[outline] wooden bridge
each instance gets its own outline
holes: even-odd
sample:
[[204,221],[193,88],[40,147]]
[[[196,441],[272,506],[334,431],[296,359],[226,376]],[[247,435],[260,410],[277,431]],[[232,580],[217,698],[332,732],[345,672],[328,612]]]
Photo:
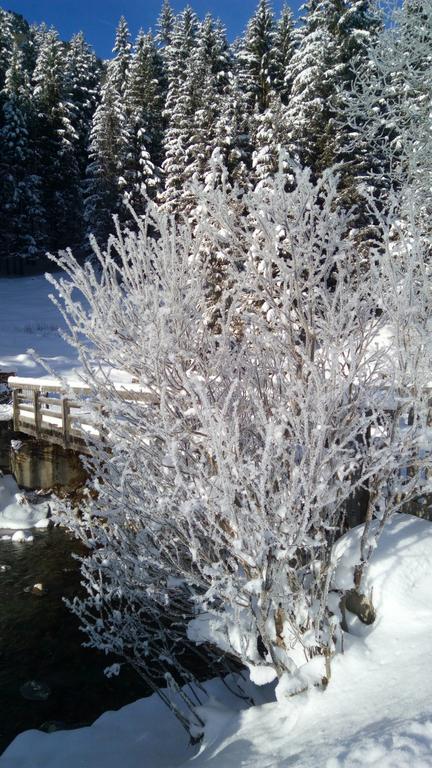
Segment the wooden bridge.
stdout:
[[[98,437],[100,428],[94,415],[94,410],[86,406],[86,396],[91,395],[91,390],[78,382],[68,385],[68,394],[61,383],[53,380],[40,380],[9,376],[8,385],[12,393],[14,431],[32,436],[39,440],[43,440],[80,453],[89,453],[86,436]],[[133,385],[117,384],[116,388],[124,400],[154,401],[151,396]]]

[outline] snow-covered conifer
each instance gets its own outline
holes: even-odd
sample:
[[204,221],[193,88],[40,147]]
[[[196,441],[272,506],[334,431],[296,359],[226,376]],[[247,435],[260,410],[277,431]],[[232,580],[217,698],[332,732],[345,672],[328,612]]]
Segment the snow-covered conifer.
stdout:
[[236,184],[239,189],[249,189],[252,182],[251,174],[252,162],[252,147],[250,142],[248,106],[246,97],[239,86],[236,72],[232,71],[220,105],[220,112],[215,123],[215,162],[211,162],[205,178],[211,189],[221,183],[221,172],[223,171],[225,182],[232,186]]
[[8,68],[14,41],[12,23],[12,14],[0,8],[0,90],[3,88],[5,75]]
[[101,67],[93,51],[85,39],[82,33],[78,33],[71,40],[68,46],[65,59],[65,93],[71,108],[71,119],[77,135],[77,145],[78,159],[81,176],[85,170],[91,122],[99,99],[99,87],[101,76]]
[[161,185],[162,135],[163,118],[162,61],[152,36],[141,32],[138,36],[130,66],[125,97],[130,129],[130,143],[129,152],[132,156],[130,161],[132,178],[129,177],[126,199],[138,215],[145,209],[145,197],[154,197]]
[[131,60],[132,52],[132,47],[130,39],[130,32],[126,20],[123,15],[119,21],[116,31],[115,41],[113,49],[114,57],[110,62],[109,67],[109,76],[115,88],[121,93],[125,91]]
[[251,112],[257,107],[260,113],[268,106],[270,95],[275,86],[276,69],[275,62],[275,27],[274,16],[268,0],[259,0],[257,8],[248,25],[238,53],[239,84],[246,94]]
[[125,148],[128,144],[130,136],[125,130],[125,114],[120,96],[111,80],[108,76],[101,90],[101,101],[94,114],[90,135],[89,156],[89,163],[87,169],[87,178],[84,186],[85,196],[85,218],[89,232],[95,235],[101,243],[105,242],[112,229],[112,216],[120,211],[124,193],[124,183],[120,188],[119,177],[124,171]]
[[101,242],[105,242],[113,227],[112,216],[119,213],[123,219],[128,215],[124,208],[125,194],[133,185],[134,169],[134,162],[132,150],[132,128],[127,107],[127,89],[132,55],[129,31],[123,16],[117,26],[114,48],[115,56],[108,64],[100,95],[100,102],[94,114],[90,133],[89,156],[86,181],[84,185],[85,203],[85,216],[88,232],[94,234]]
[[37,133],[35,139],[39,174],[43,180],[43,204],[49,214],[50,247],[55,249],[80,242],[82,234],[82,208],[80,174],[77,153],[77,133],[73,123],[73,107],[67,96],[65,77],[65,48],[59,39],[56,30],[50,30],[44,37],[39,51],[33,76],[33,100],[37,115],[36,127]]
[[345,94],[344,112],[351,132],[350,150],[353,157],[367,153],[365,164],[366,171],[359,180],[374,190],[376,200],[383,206],[391,188],[404,188],[417,196],[416,216],[428,219],[431,202],[432,174],[432,135],[430,105],[432,90],[432,63],[431,56],[432,34],[432,9],[430,4],[415,0],[403,3],[402,8],[396,10],[392,24],[382,29],[377,39],[368,50],[369,60],[359,67],[351,91]]
[[171,44],[173,28],[174,27],[175,15],[171,7],[169,0],[163,0],[162,8],[157,25],[157,41],[163,48]]
[[379,28],[379,20],[373,0],[349,0],[348,4],[339,0],[310,0],[305,6],[307,11],[305,25],[300,44],[291,61],[288,70],[292,85],[291,99],[288,106],[286,118],[290,126],[291,142],[291,151],[303,165],[307,165],[319,173],[339,160],[344,160],[343,149],[346,131],[341,124],[338,132],[335,125],[337,94],[349,88],[359,66],[359,60],[368,56],[368,45]]
[[285,122],[284,108],[279,94],[274,92],[271,96],[267,107],[263,113],[255,112],[253,123],[253,136],[252,141],[254,149],[252,158],[253,174],[253,181],[260,185],[271,179],[278,170],[281,156],[283,151],[287,152],[288,140],[288,135]]
[[291,9],[288,5],[284,4],[279,18],[276,25],[274,35],[274,88],[279,93],[283,104],[287,105],[290,97],[292,84],[291,77],[290,63],[296,47],[297,39],[294,26],[293,13]]
[[31,132],[34,119],[30,97],[28,78],[23,66],[23,56],[16,43],[12,50],[9,67],[5,74],[5,83],[1,94],[3,99],[3,111],[0,132],[0,145],[2,149],[0,159],[0,221],[3,222],[0,250],[0,258],[17,255],[22,257],[35,256],[46,248],[46,221],[41,199],[41,179],[35,166],[34,149]]

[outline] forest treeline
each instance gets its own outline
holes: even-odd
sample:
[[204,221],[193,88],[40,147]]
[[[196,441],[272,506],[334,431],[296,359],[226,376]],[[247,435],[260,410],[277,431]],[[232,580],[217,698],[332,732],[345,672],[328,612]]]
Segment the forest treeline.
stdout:
[[[125,18],[119,19],[111,61],[101,63],[81,33],[62,43],[56,29],[30,25],[19,15],[0,9],[0,258],[17,254],[27,258],[69,246],[81,252],[93,232],[102,245],[113,228],[113,213],[125,227],[132,222],[130,207],[142,215],[148,198],[155,199],[168,210],[190,213],[195,202],[190,182],[197,181],[209,186],[224,182],[248,191],[265,182],[277,171],[281,149],[285,150],[287,175],[291,163],[310,167],[315,176],[336,165],[341,173],[340,194],[345,206],[357,205],[357,225],[364,228],[368,223],[359,192],[363,183],[385,187],[389,171],[389,152],[380,152],[380,146],[394,142],[396,153],[398,137],[394,121],[385,121],[388,100],[379,90],[373,93],[369,111],[382,121],[378,136],[362,129],[365,105],[359,99],[358,72],[366,72],[373,80],[374,60],[370,57],[386,23],[383,11],[374,0],[307,0],[302,18],[296,23],[287,4],[276,18],[268,0],[260,0],[243,36],[230,44],[224,26],[210,15],[201,21],[190,6],[177,15],[164,0],[155,33],[141,31],[133,44]],[[422,18],[424,2],[408,0],[403,12]],[[397,71],[390,84],[395,102],[398,91]]]

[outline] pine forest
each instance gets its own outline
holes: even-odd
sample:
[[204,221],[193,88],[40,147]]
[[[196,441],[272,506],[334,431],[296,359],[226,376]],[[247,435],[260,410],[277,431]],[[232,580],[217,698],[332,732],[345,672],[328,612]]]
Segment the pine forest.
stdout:
[[[390,82],[379,78],[380,38],[387,23],[385,12],[372,0],[308,0],[298,23],[286,4],[277,19],[268,0],[260,1],[241,38],[230,43],[223,25],[209,14],[201,21],[190,6],[176,15],[165,0],[154,33],[142,30],[133,43],[124,17],[119,20],[111,59],[102,63],[80,33],[64,43],[53,28],[30,26],[21,16],[0,9],[0,260],[15,255],[27,259],[70,246],[76,254],[87,253],[90,232],[102,246],[114,228],[113,215],[123,227],[133,226],[132,208],[139,217],[150,198],[177,215],[193,216],[194,204],[193,184],[215,185],[224,166],[227,183],[246,191],[265,186],[282,161],[289,181],[291,165],[308,166],[315,177],[334,165],[339,171],[341,204],[356,208],[356,228],[362,243],[373,225],[358,192],[365,183],[380,196],[387,185],[403,127],[402,120],[364,132],[361,127],[367,97],[379,118],[394,101],[395,83],[404,81],[404,71],[394,71]],[[392,57],[402,65],[407,39],[404,28],[412,23],[411,16],[423,17],[422,3],[410,2],[396,23],[399,28]],[[413,103],[422,99],[422,94],[408,83],[405,92]],[[389,141],[395,152],[384,151]]]

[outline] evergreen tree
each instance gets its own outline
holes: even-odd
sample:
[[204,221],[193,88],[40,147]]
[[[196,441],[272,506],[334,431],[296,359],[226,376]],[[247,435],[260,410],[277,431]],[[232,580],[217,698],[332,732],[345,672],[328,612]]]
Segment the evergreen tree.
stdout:
[[289,148],[292,154],[301,164],[319,172],[323,164],[322,158],[326,148],[325,143],[326,128],[331,114],[330,105],[333,84],[330,77],[332,66],[336,58],[336,50],[335,41],[330,32],[328,21],[327,4],[318,0],[310,0],[305,6],[307,11],[304,30],[300,44],[293,56],[289,68],[288,75],[292,82],[291,97],[287,110],[287,121],[289,128]]
[[12,14],[0,8],[0,90],[4,87],[5,75],[8,68],[14,41],[12,22]]
[[292,10],[284,3],[280,17],[277,23],[274,35],[274,85],[275,89],[280,95],[281,100],[283,104],[287,105],[290,97],[292,85],[291,74],[289,67],[296,48],[296,36]]
[[187,178],[202,181],[209,168],[210,160],[217,145],[216,128],[226,95],[231,65],[225,30],[208,15],[199,28],[196,49],[191,59],[186,83],[191,100],[190,105],[191,120],[186,155],[186,170]]
[[88,232],[93,233],[101,242],[105,242],[113,227],[112,216],[117,215],[124,218],[125,214],[123,203],[126,191],[133,181],[133,159],[131,129],[127,111],[126,96],[131,58],[131,47],[126,20],[122,17],[117,28],[114,49],[116,55],[109,63],[101,90],[100,103],[94,114],[90,133],[89,160],[85,185],[85,207],[84,214]]
[[87,154],[90,130],[92,118],[99,100],[99,93],[101,73],[101,66],[91,48],[86,42],[82,33],[78,33],[70,41],[65,59],[65,70],[64,77],[66,98],[71,108],[71,120],[77,136],[76,143],[77,158],[81,176],[83,178],[87,161]]
[[113,86],[117,89],[120,94],[124,94],[126,87],[131,59],[131,47],[130,35],[127,23],[124,17],[122,16],[117,27],[114,47],[113,52],[115,55],[109,65],[109,76]]
[[54,249],[80,243],[82,228],[82,210],[80,176],[76,147],[78,136],[73,124],[73,108],[67,97],[65,83],[65,50],[55,30],[50,30],[45,36],[39,51],[33,76],[33,98],[37,116],[36,126],[37,134],[35,141],[39,174],[43,179],[43,206],[49,214],[49,248]]
[[0,130],[0,145],[2,149],[0,157],[0,221],[3,225],[0,240],[0,258],[17,255],[24,257],[37,255],[46,244],[45,217],[41,201],[41,178],[34,171],[33,165],[34,157],[31,134],[31,109],[29,89],[23,64],[23,56],[16,43],[13,48],[9,67],[5,74],[5,83],[2,92],[3,102],[2,128]]
[[243,190],[249,189],[251,185],[252,149],[249,132],[249,121],[246,98],[239,86],[236,72],[231,72],[228,84],[220,105],[220,112],[215,125],[215,149],[213,155],[213,161],[206,176],[206,181],[209,187],[217,187],[221,181],[221,173],[223,168],[224,180],[231,188],[235,183]]
[[171,209],[175,208],[182,193],[186,179],[185,171],[186,161],[186,152],[190,127],[191,109],[193,109],[191,95],[189,91],[192,84],[190,77],[190,60],[195,47],[198,30],[198,18],[189,6],[176,17],[172,31],[171,42],[166,46],[165,57],[167,67],[168,89],[164,115],[167,125],[164,140],[164,155],[163,168],[165,183],[165,188],[160,198],[161,203]]
[[223,27],[208,15],[198,29],[195,49],[192,53],[187,66],[185,81],[182,88],[183,110],[181,127],[184,152],[184,176],[183,189],[180,196],[180,207],[190,213],[195,206],[195,196],[191,193],[190,184],[192,180],[201,182],[205,179],[210,168],[212,156],[217,146],[216,126],[222,110],[228,84],[231,65],[229,51]]
[[268,0],[259,0],[257,9],[247,26],[246,32],[238,53],[239,84],[246,94],[251,114],[257,104],[259,112],[264,111],[268,105],[276,83],[275,42],[275,26],[273,13]]
[[280,168],[281,151],[287,151],[288,138],[284,116],[284,108],[279,94],[274,92],[271,96],[266,110],[262,113],[257,112],[255,116],[253,143],[254,148],[253,155],[253,173],[252,177],[255,184],[262,186],[273,178]]
[[172,41],[172,36],[175,20],[175,15],[168,0],[163,0],[163,4],[157,25],[157,37],[156,39],[160,46],[165,47],[169,46]]
[[151,34],[141,32],[138,36],[133,57],[130,65],[126,96],[126,100],[130,129],[132,178],[126,193],[127,202],[131,204],[137,214],[142,213],[145,207],[145,196],[154,197],[161,184],[162,124],[163,97],[162,84],[162,61]]
[[377,207],[386,206],[389,190],[404,188],[418,217],[422,219],[421,227],[430,228],[430,212],[432,208],[432,124],[430,108],[432,89],[432,8],[429,2],[409,0],[395,14],[393,24],[382,30],[378,38],[369,50],[369,61],[360,69],[351,93],[345,94],[345,108],[349,118],[352,138],[351,153],[354,158],[363,153],[365,170],[355,181],[366,183],[374,192]]
[[287,120],[290,125],[290,150],[302,164],[311,167],[314,173],[318,173],[342,159],[342,141],[336,130],[335,118],[340,90],[349,90],[354,76],[354,70],[359,67],[359,58],[368,56],[368,45],[379,29],[379,20],[372,0],[310,0],[306,5],[307,13],[305,27],[300,44],[291,61],[288,74],[292,81],[292,93],[287,112]]
[[[367,131],[363,130],[359,133],[354,129],[349,116],[349,106],[358,72],[367,67],[369,77],[373,77],[374,65],[371,59],[371,52],[382,29],[382,18],[375,3],[368,0],[353,0],[336,25],[335,36],[340,41],[339,70],[339,79],[332,101],[332,113],[327,132],[327,148],[328,162],[337,163],[339,167],[340,180],[339,185],[339,200],[347,208],[354,208],[353,227],[361,250],[368,249],[370,238],[374,238],[375,229],[374,220],[361,189],[370,183],[371,178],[378,175],[381,180],[379,186],[381,195],[386,185],[386,163],[381,152],[376,153],[368,140]],[[369,119],[366,112],[361,120]],[[379,112],[382,107],[377,103]]]

